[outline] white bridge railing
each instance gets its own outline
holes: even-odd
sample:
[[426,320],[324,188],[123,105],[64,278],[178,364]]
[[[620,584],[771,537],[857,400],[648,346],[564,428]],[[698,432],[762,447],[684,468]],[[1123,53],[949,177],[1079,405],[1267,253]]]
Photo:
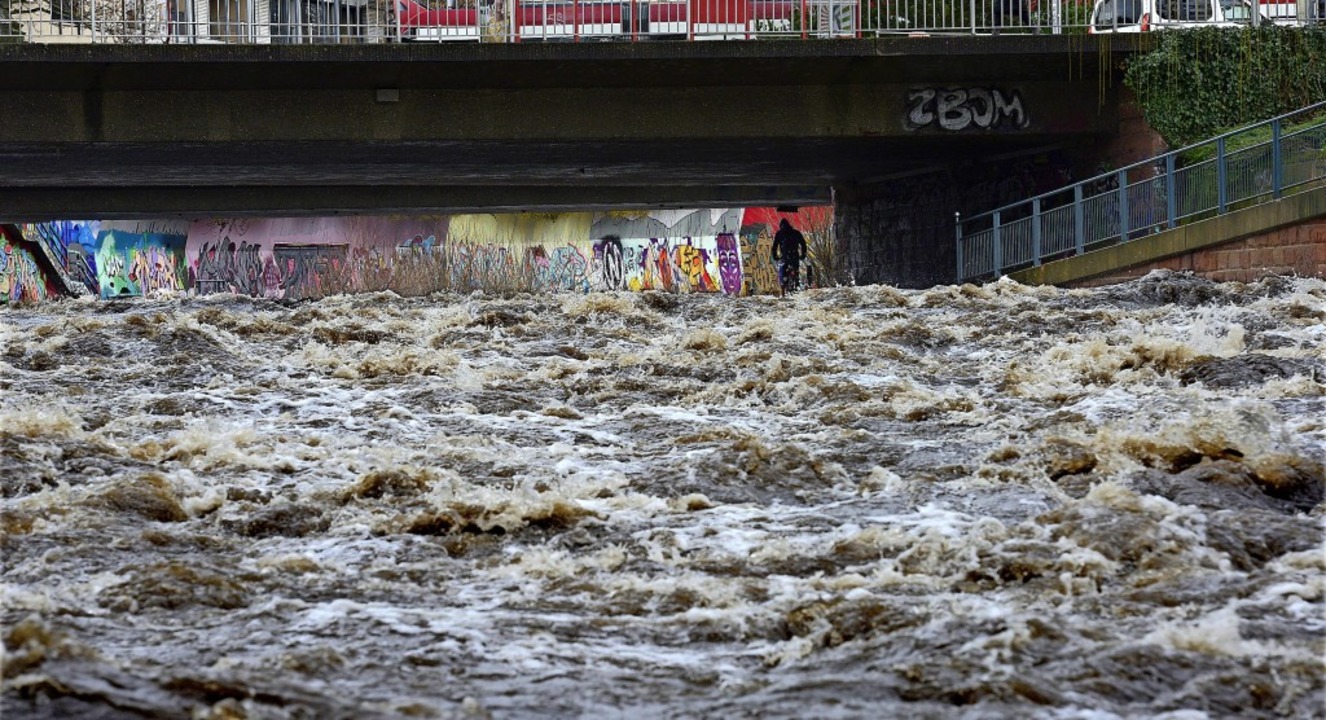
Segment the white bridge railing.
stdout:
[[[0,39],[34,42],[292,44],[297,43],[603,41],[869,37],[891,34],[1130,32],[1206,24],[1233,25],[1261,22],[1310,23],[1326,18],[1326,0],[1184,0],[1184,18],[1166,18],[1162,0],[0,0]],[[1194,16],[1193,6],[1210,3]]]

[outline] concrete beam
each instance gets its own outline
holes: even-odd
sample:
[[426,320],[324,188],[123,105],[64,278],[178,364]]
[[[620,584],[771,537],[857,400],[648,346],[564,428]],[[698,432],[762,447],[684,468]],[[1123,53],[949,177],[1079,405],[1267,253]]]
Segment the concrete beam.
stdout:
[[[832,201],[829,189],[822,186],[663,186],[596,186],[589,194],[582,188],[506,185],[499,187],[465,186],[375,186],[204,187],[0,188],[0,221],[11,223],[36,222],[58,218],[133,219],[169,217],[190,218],[221,216],[289,217],[382,214],[451,214],[483,212],[557,211],[760,206],[772,193],[792,204],[825,205]],[[78,212],[69,215],[68,208],[78,208]]]
[[[686,87],[465,89],[391,88],[386,102],[376,88],[176,89],[11,90],[0,94],[7,112],[3,141],[15,143],[349,141],[615,140],[892,137],[935,142],[954,134],[940,128],[934,105],[913,110],[922,100],[911,85],[888,83],[783,87],[767,85]],[[1097,106],[1098,90],[1087,83],[994,79],[984,83],[1017,104],[1015,118],[1001,116],[987,128],[968,121],[991,144],[1001,137],[1020,139],[1032,136],[1107,135],[1117,130],[1117,116]],[[909,125],[914,114],[932,120],[922,128]]]

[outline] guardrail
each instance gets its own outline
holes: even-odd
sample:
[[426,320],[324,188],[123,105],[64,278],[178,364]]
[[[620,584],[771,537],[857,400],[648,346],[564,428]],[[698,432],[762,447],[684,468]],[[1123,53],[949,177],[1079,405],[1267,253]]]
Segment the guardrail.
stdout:
[[[1254,17],[1296,24],[1326,17],[1325,0],[1184,0],[1182,18],[1165,19],[1163,12],[1142,13],[1154,0],[0,0],[0,36],[32,42],[201,43],[271,44],[424,41],[520,42],[533,40],[582,41],[596,40],[717,39],[875,37],[888,34],[922,32],[931,34],[1133,32],[1181,26],[1251,24]],[[1228,7],[1246,8],[1236,19]]]
[[998,277],[1009,272],[1084,253],[1281,197],[1289,191],[1326,182],[1326,101],[1043,194],[968,218],[956,217],[957,280],[963,282]]

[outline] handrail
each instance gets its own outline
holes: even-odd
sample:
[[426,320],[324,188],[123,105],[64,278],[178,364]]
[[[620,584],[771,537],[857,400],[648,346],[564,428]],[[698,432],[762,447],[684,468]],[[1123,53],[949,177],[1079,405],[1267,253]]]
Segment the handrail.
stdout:
[[[1046,192],[966,218],[955,212],[957,281],[1000,276],[1010,270],[1033,266],[1177,227],[1180,223],[1227,212],[1283,196],[1286,190],[1326,181],[1326,105],[1323,101]],[[1212,156],[1181,165],[1182,156],[1213,147]],[[1130,179],[1140,169],[1151,171],[1144,177]]]
[[1299,114],[1308,113],[1318,109],[1326,110],[1326,100],[1284,114],[1230,131],[1217,136],[1128,165],[1042,194],[969,217],[966,221],[974,221],[997,212],[1008,210],[1036,199],[1044,199],[1066,191],[1078,185],[1087,185],[1114,176],[1121,172],[1150,165],[1169,156],[1177,156],[1215,142],[1228,139],[1241,134]]

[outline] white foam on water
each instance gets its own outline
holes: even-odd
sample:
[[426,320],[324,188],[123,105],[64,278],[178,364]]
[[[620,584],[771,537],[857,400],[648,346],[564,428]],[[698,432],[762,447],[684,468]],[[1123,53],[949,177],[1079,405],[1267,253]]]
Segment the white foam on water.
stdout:
[[1264,656],[1276,652],[1270,644],[1244,639],[1239,630],[1240,619],[1233,604],[1226,606],[1190,621],[1163,623],[1140,640],[1145,643],[1161,645],[1170,649],[1217,655],[1246,656]]
[[[1130,473],[1166,468],[1170,453],[1236,450],[1251,469],[1267,473],[1290,459],[1322,457],[1321,382],[1303,377],[1230,390],[1181,385],[1176,373],[1199,358],[1246,355],[1264,325],[1292,341],[1269,352],[1284,358],[1320,358],[1326,285],[1295,279],[1290,293],[1194,307],[1106,302],[1101,292],[1026,287],[1009,281],[919,292],[860,287],[802,293],[790,302],[607,294],[503,298],[481,294],[410,302],[389,294],[332,298],[291,307],[239,307],[219,299],[141,301],[131,312],[163,315],[166,330],[197,332],[238,359],[185,388],[154,382],[154,345],[136,339],[115,373],[95,376],[120,402],[62,391],[58,376],[1,355],[0,440],[25,485],[7,485],[2,508],[16,517],[0,605],[42,614],[132,665],[150,648],[191,659],[223,678],[265,677],[300,648],[331,647],[341,662],[323,678],[388,709],[412,701],[443,710],[505,702],[611,708],[624,678],[685,716],[723,705],[734,714],[775,712],[789,697],[758,694],[772,683],[857,683],[879,657],[939,679],[959,660],[993,687],[1044,660],[1035,624],[1053,618],[1081,658],[1107,657],[1124,643],[1144,642],[1226,663],[1252,657],[1288,674],[1317,648],[1326,565],[1320,547],[1286,553],[1246,572],[1210,543],[1210,512],[1136,491]],[[179,609],[112,610],[99,599],[166,555],[239,584],[249,604],[229,611],[208,606],[205,586],[183,587]],[[81,332],[121,323],[85,305],[0,312],[0,343],[25,343],[24,353],[60,351]],[[76,510],[113,484],[150,470],[163,476],[189,519],[164,524],[127,512],[90,521]],[[1169,716],[1142,702],[1127,711],[1064,677],[1065,707],[1009,705],[1037,717]],[[1238,600],[1191,598],[1172,608],[1132,591],[1167,587],[1249,585]],[[1048,478],[1043,452],[1058,441],[1077,444],[1097,460],[1081,477]],[[216,662],[165,627],[205,626]],[[1238,629],[1255,612],[1281,634],[1262,640]],[[184,415],[155,415],[139,409],[170,398],[188,400]],[[119,536],[104,549],[87,542],[90,532]],[[454,516],[463,528],[421,522]],[[890,681],[923,683],[884,669]],[[571,346],[586,359],[553,354]]]

